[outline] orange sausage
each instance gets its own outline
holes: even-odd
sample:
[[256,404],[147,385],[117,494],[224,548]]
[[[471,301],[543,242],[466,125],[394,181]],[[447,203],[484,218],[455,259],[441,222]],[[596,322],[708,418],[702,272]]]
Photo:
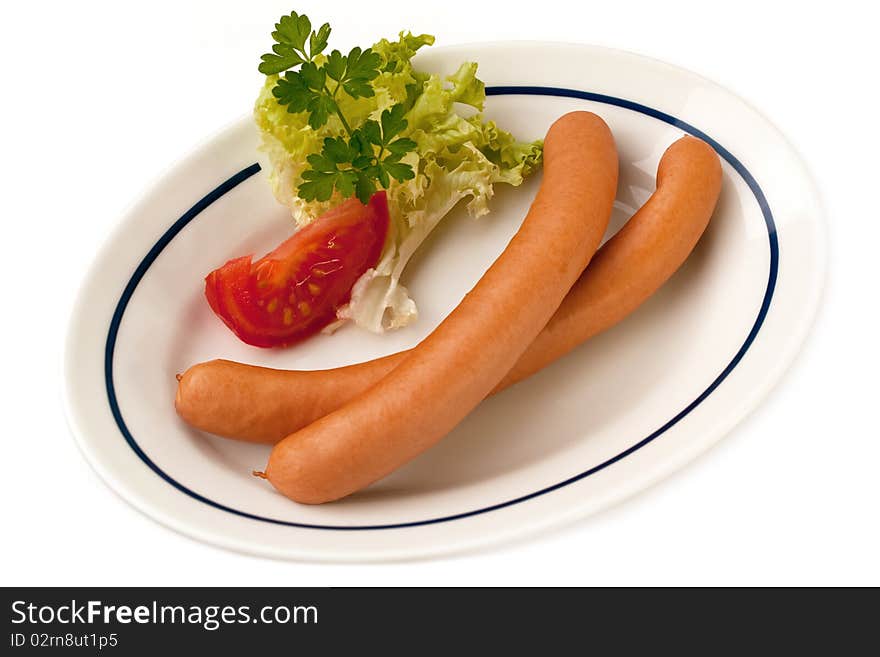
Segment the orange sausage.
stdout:
[[[657,189],[650,199],[596,254],[547,325],[493,392],[500,390],[535,373],[586,340],[616,324],[642,304],[682,265],[702,234],[716,205],[721,185],[721,168],[718,156],[705,142],[687,135],[672,144],[663,155],[657,173]],[[219,359],[191,366],[181,378],[175,405],[180,416],[194,427],[215,434],[251,442],[274,443],[332,411],[373,385],[401,362],[407,351],[363,363],[321,371],[290,371],[264,368]]]
[[278,491],[297,502],[315,504],[336,500],[368,486],[428,449],[455,427],[500,381],[544,327],[595,252],[607,227],[617,187],[618,163],[613,136],[604,121],[594,114],[581,111],[565,114],[550,127],[544,145],[544,177],[538,193],[522,225],[502,253],[463,300],[431,334],[405,356],[393,371],[343,406],[283,439],[273,447],[264,476]]

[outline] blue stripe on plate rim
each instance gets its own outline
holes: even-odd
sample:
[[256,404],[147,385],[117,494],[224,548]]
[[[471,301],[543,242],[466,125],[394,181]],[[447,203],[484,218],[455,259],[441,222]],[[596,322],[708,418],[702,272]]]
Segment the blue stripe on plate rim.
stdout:
[[242,170],[208,193],[168,228],[135,269],[118,302],[110,323],[105,349],[105,380],[110,410],[123,437],[138,457],[165,482],[192,498],[217,509],[257,521],[305,529],[353,531],[399,529],[448,522],[487,513],[534,499],[582,480],[618,462],[654,441],[679,422],[704,401],[736,368],[756,338],[769,310],[778,275],[779,249],[775,222],[766,198],[756,180],[740,161],[710,136],[693,126],[671,115],[636,102],[603,94],[563,88],[536,86],[495,86],[486,88],[487,95],[536,95],[574,98],[621,107],[655,118],[704,140],[742,177],[756,198],[766,223],[770,256],[769,276],[762,303],[755,322],[740,348],[725,368],[699,396],[654,432],[611,458],[563,481],[519,497],[484,507],[452,515],[408,522],[370,525],[328,525],[299,523],[261,516],[229,507],[208,498],[188,488],[165,472],[143,451],[125,424],[116,396],[113,378],[113,357],[119,327],[126,308],[138,284],[157,257],[176,235],[203,210],[241,183],[260,171],[260,165],[255,163]]

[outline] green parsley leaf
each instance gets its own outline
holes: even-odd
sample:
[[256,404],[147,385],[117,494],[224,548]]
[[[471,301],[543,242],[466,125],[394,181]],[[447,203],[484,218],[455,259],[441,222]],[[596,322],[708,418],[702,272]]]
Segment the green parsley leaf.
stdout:
[[411,139],[407,138],[400,138],[391,142],[386,145],[387,150],[393,154],[398,155],[403,155],[417,149],[417,143]]
[[382,166],[375,166],[371,171],[375,177],[377,177],[379,181],[383,188],[388,188],[390,185],[390,178],[388,173],[386,169]]
[[373,150],[370,142],[364,133],[363,125],[361,128],[356,129],[350,139],[349,144],[353,152],[357,156],[373,158]]
[[387,158],[383,160],[382,167],[388,174],[399,182],[413,179],[415,174],[412,168],[409,164],[396,162],[388,162]]
[[337,171],[336,163],[323,152],[319,154],[317,153],[310,154],[307,158],[308,163],[311,165],[313,170],[319,173],[329,173]]
[[282,79],[281,77],[271,91],[281,105],[286,105],[288,112],[295,113],[305,111],[316,95],[314,92],[309,89],[300,72],[296,71],[288,71]]
[[363,51],[358,47],[354,47],[346,58],[346,68],[344,76],[340,80],[346,92],[353,98],[371,97],[375,94],[370,82],[379,75],[378,67],[381,63],[381,56],[369,48]]
[[379,74],[378,68],[382,61],[381,56],[377,53],[373,52],[371,48],[361,51],[360,47],[355,47],[350,52],[347,59],[347,64],[346,77],[350,79],[359,78],[370,80],[375,79]]
[[360,78],[355,78],[353,79],[346,80],[341,84],[345,90],[352,98],[367,97],[374,97],[374,91],[368,80]]
[[329,118],[330,114],[338,113],[338,108],[336,102],[328,95],[316,93],[308,102],[307,109],[310,113],[309,122],[310,127],[316,130],[326,124]]
[[286,54],[275,54],[269,53],[261,56],[262,61],[258,68],[260,72],[267,75],[271,75],[279,73],[300,64],[304,61],[296,52],[292,51]]
[[298,194],[304,201],[327,201],[331,197],[335,183],[335,176],[322,175],[318,180],[307,180],[298,186]]
[[349,170],[345,171],[341,171],[335,182],[335,186],[338,192],[345,198],[349,198],[355,194],[355,186],[357,182],[357,175],[355,171]]
[[309,36],[311,29],[311,22],[306,15],[299,16],[294,10],[289,15],[283,16],[275,26],[276,30],[272,34],[273,39],[278,42],[291,45],[297,50],[303,52],[306,40]]
[[374,181],[366,176],[363,172],[358,172],[356,176],[355,192],[358,199],[365,205],[369,202],[370,197],[375,193],[376,189]]
[[342,55],[340,51],[334,49],[330,54],[324,66],[324,69],[328,77],[338,82],[338,81],[342,80],[346,70],[347,58]]
[[362,136],[371,144],[378,146],[382,146],[382,139],[380,126],[375,120],[366,120],[360,129]]
[[309,89],[320,92],[324,89],[326,78],[326,72],[323,68],[319,68],[312,62],[306,62],[300,68],[299,73],[303,81]]
[[335,163],[349,163],[354,159],[355,155],[351,146],[343,138],[324,138],[322,153]]
[[[307,16],[291,12],[291,14],[282,17],[276,25],[272,37],[276,42],[272,47],[273,53],[268,53],[261,56],[261,63],[258,68],[263,73],[267,75],[277,74],[313,59],[326,48],[331,28],[326,22],[317,32],[311,31],[311,22]],[[307,56],[305,49],[306,40],[309,40],[309,52]]]
[[[417,96],[419,85],[408,85],[406,101],[383,111],[378,121],[368,119],[352,130],[335,99],[341,89],[353,99],[375,96],[372,81],[379,75],[382,57],[370,49],[353,48],[347,56],[333,49],[320,65],[314,59],[327,48],[331,27],[326,23],[313,32],[309,17],[292,12],[279,20],[272,35],[274,42],[271,53],[262,55],[259,70],[267,75],[281,74],[272,90],[273,97],[291,113],[308,112],[308,125],[316,130],[327,124],[331,115],[337,116],[347,136],[328,137],[324,139],[321,152],[307,156],[308,168],[302,172],[302,182],[298,188],[299,197],[307,201],[328,201],[336,192],[345,199],[353,195],[366,204],[378,185],[387,189],[392,179],[402,182],[415,176],[412,166],[400,161],[408,153],[418,148],[416,142],[406,137],[395,138],[407,128],[405,116]],[[328,79],[335,82],[328,88]]]
[[326,23],[321,26],[317,32],[312,32],[309,42],[309,53],[310,59],[312,59],[324,51],[327,46],[329,37],[331,30],[329,23]]
[[391,138],[404,130],[407,126],[407,122],[404,116],[406,112],[403,104],[397,104],[390,108],[383,111],[381,115],[382,139],[381,145],[389,145]]

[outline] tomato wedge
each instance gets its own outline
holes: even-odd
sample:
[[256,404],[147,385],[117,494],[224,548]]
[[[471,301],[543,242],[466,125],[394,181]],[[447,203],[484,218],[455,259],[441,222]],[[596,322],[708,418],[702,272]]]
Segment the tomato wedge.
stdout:
[[366,206],[356,198],[345,201],[293,235],[270,253],[253,263],[250,255],[231,260],[206,276],[205,295],[211,308],[243,342],[258,347],[280,347],[298,342],[319,331],[335,319],[337,308],[349,301],[352,286],[363,273],[378,262],[389,227],[389,215],[385,191],[373,195]]

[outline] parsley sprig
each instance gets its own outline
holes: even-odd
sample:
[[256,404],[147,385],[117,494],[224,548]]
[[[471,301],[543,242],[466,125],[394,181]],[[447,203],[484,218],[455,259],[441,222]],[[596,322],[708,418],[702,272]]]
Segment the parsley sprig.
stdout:
[[298,187],[298,195],[305,201],[326,201],[336,192],[346,198],[354,195],[365,205],[378,186],[389,188],[391,178],[401,182],[414,178],[414,171],[409,164],[401,161],[406,154],[416,149],[416,143],[411,139],[399,136],[407,127],[405,104],[397,104],[382,112],[379,121],[369,119],[353,128],[342,112],[337,101],[341,92],[354,99],[375,96],[372,82],[380,73],[383,58],[371,49],[354,48],[346,55],[335,49],[323,58],[318,58],[327,48],[331,27],[326,23],[314,31],[309,17],[292,12],[279,20],[272,35],[275,42],[270,53],[262,55],[259,71],[267,75],[281,74],[272,90],[273,96],[292,113],[308,112],[308,125],[316,130],[326,125],[332,114],[338,118],[345,135],[324,138],[321,152],[309,155],[307,160],[310,167],[302,173],[303,182]]

